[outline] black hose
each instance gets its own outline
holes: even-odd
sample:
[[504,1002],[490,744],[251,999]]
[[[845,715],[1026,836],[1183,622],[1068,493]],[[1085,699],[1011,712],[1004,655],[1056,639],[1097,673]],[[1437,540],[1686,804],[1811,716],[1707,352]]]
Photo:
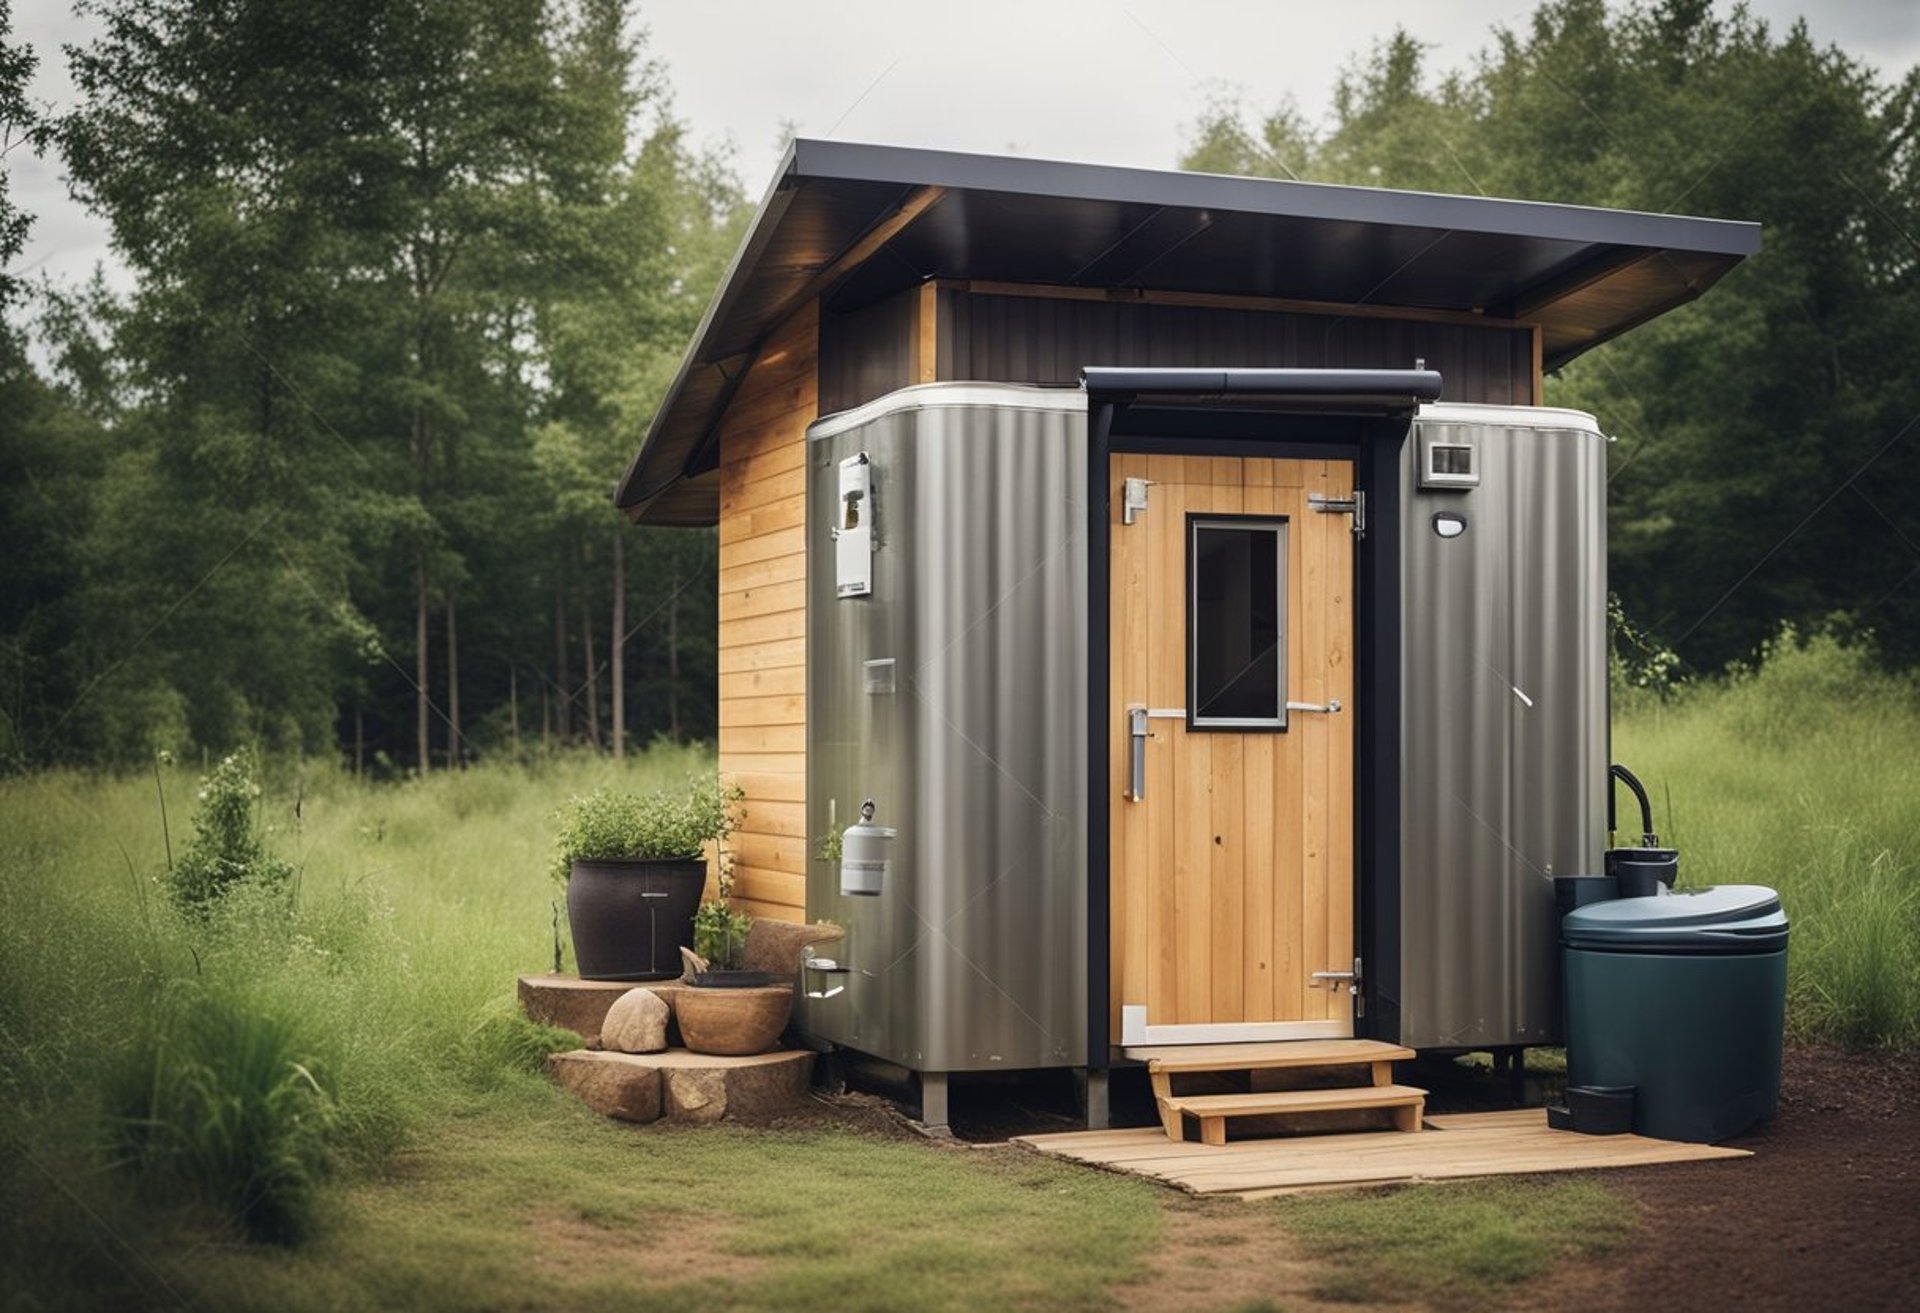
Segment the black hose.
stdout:
[[1659,847],[1658,836],[1654,831],[1650,801],[1647,792],[1633,772],[1620,763],[1613,763],[1609,769],[1608,816],[1608,828],[1610,834],[1617,829],[1614,781],[1625,782],[1639,802],[1643,828],[1643,846],[1650,848]]

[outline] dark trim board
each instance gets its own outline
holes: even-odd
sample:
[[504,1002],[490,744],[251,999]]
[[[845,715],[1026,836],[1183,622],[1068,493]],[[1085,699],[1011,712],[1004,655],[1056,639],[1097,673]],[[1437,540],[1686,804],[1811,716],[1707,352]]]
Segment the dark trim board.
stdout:
[[1356,1009],[1355,1036],[1397,1041],[1399,1033],[1400,843],[1400,562],[1401,450],[1412,429],[1409,414],[1323,416],[1273,411],[1251,417],[1268,435],[1307,429],[1308,442],[1189,436],[1178,420],[1206,414],[1199,406],[1154,415],[1169,426],[1156,434],[1115,432],[1135,426],[1128,395],[1090,391],[1088,425],[1088,691],[1088,1050],[1090,1067],[1103,1070],[1117,1058],[1110,1029],[1111,953],[1111,795],[1108,765],[1112,739],[1109,474],[1114,453],[1351,460],[1355,466],[1355,488],[1368,498],[1367,531],[1356,546],[1355,676],[1360,693],[1355,741],[1355,952],[1365,963],[1361,1009]]

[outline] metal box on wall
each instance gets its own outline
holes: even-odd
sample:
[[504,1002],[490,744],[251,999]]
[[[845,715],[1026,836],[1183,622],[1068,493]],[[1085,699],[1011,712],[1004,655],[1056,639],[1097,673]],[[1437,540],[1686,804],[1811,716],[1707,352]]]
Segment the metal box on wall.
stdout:
[[[815,424],[808,430],[807,827],[810,847],[854,821],[865,798],[875,801],[875,822],[898,830],[882,897],[843,896],[837,864],[809,861],[807,917],[842,924],[840,993],[801,999],[800,1022],[810,1034],[924,1072],[1086,1065],[1086,401],[1080,390],[944,383],[905,390]],[[849,543],[870,536],[866,592],[844,593],[840,584],[860,563],[844,559]],[[864,468],[855,525],[845,523],[852,481],[842,469]]]
[[1421,1049],[1558,1043],[1562,1019],[1552,876],[1599,872],[1604,841],[1608,737],[1606,642],[1605,440],[1591,416],[1573,410],[1444,405],[1422,407],[1401,459],[1407,497],[1401,542],[1400,1042]]

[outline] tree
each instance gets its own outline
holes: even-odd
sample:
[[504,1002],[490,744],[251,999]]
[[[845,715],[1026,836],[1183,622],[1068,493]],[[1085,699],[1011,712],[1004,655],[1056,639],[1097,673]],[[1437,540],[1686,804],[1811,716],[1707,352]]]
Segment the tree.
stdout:
[[[1611,574],[1629,613],[1699,669],[1753,653],[1785,619],[1811,626],[1833,617],[1878,632],[1885,653],[1902,664],[1920,660],[1920,433],[1908,424],[1920,408],[1920,379],[1908,365],[1920,335],[1920,69],[1889,85],[1836,49],[1816,46],[1803,22],[1778,35],[1742,8],[1720,18],[1705,0],[1675,0],[1610,9],[1598,0],[1553,0],[1536,10],[1524,31],[1501,30],[1468,68],[1434,82],[1417,43],[1401,32],[1341,78],[1331,124],[1302,150],[1302,176],[1762,221],[1765,248],[1705,297],[1577,360],[1548,381],[1548,401],[1591,408],[1619,437],[1610,478]],[[1217,106],[1199,125],[1185,163],[1219,167],[1221,143],[1295,133],[1290,110],[1252,128]],[[1238,158],[1259,170],[1259,151]]]

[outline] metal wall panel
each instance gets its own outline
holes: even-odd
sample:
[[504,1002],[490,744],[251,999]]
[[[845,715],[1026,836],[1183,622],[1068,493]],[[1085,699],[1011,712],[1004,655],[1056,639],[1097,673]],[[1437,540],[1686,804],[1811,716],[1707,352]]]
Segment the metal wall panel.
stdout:
[[[842,897],[831,863],[809,863],[807,913],[848,929],[832,953],[856,969],[844,977],[809,977],[809,985],[845,983],[838,997],[801,1000],[801,1024],[810,1034],[925,1072],[1086,1064],[1086,688],[1087,674],[1085,398],[1080,393],[939,383],[906,389],[810,429],[808,461],[808,844],[854,820],[863,797],[876,800],[876,822],[899,830],[885,893],[871,898]],[[833,528],[839,521],[837,462],[863,451],[870,455],[875,546],[870,597],[836,598]],[[892,692],[869,692],[869,662],[891,661]]]
[[1529,329],[1361,317],[987,293],[941,290],[936,364],[941,379],[1072,385],[1083,366],[1410,368],[1417,358],[1444,374],[1448,401],[1520,405],[1532,400],[1531,337]]
[[[1402,554],[1401,1042],[1419,1048],[1558,1043],[1562,1022],[1552,875],[1600,872],[1603,845],[1608,741],[1605,621],[1605,441],[1588,416],[1566,411],[1425,407],[1403,451],[1407,498]],[[1420,490],[1417,465],[1421,436],[1440,431],[1475,444],[1481,483],[1470,490]],[[1444,540],[1433,530],[1433,516],[1444,511],[1466,518],[1466,532]]]

